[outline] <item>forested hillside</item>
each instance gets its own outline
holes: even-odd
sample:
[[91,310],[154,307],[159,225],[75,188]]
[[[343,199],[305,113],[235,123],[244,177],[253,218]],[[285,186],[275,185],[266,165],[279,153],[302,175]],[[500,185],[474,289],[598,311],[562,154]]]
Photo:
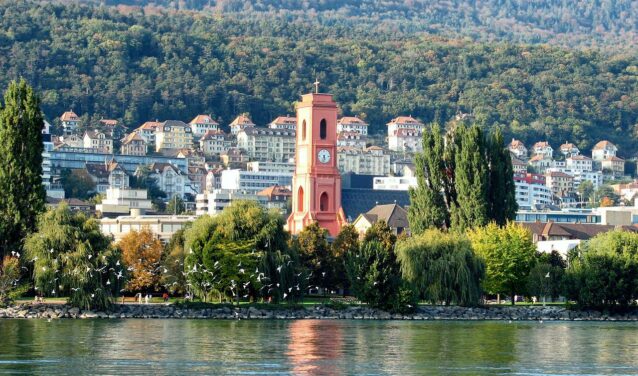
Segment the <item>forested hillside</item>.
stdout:
[[414,32],[418,30],[445,35],[453,34],[486,40],[503,40],[532,43],[545,42],[562,44],[568,46],[601,46],[613,49],[636,47],[638,26],[638,3],[631,0],[446,0],[332,0],[310,1],[288,0],[91,0],[97,3],[113,5],[123,4],[144,6],[149,5],[177,9],[203,10],[225,14],[248,13],[252,16],[282,14],[306,19],[311,18],[325,23],[342,22],[373,22],[392,29]]
[[123,9],[0,0],[0,89],[4,90],[9,80],[23,76],[42,93],[44,110],[49,120],[70,108],[79,114],[122,119],[127,126],[134,127],[147,120],[175,118],[187,121],[198,113],[211,113],[225,125],[241,112],[249,112],[257,124],[265,124],[278,114],[293,113],[293,104],[301,93],[309,91],[316,77],[322,82],[322,88],[335,94],[343,113],[366,117],[375,132],[383,131],[388,120],[399,114],[411,114],[427,122],[449,120],[458,112],[471,113],[477,121],[486,126],[503,125],[507,137],[514,135],[528,142],[547,137],[554,143],[570,140],[587,149],[600,138],[607,138],[620,145],[623,157],[632,156],[638,149],[636,142],[638,111],[638,57],[610,57],[598,52],[569,50],[544,46],[524,46],[505,43],[481,43],[391,31],[374,27],[364,22],[358,24],[336,23],[330,25],[296,20],[282,16],[270,18],[220,16],[194,12],[143,11]]

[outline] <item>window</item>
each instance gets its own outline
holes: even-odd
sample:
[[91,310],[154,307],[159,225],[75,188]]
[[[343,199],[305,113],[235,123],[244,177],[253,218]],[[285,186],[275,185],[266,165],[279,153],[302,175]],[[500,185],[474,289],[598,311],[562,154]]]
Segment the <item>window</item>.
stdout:
[[320,139],[324,140],[327,136],[327,124],[325,119],[322,119],[320,123]]
[[302,125],[302,140],[304,141],[306,140],[306,136],[307,130],[306,122],[307,121],[303,120]]
[[304,192],[302,187],[300,186],[298,190],[298,205],[297,210],[298,212],[302,212],[303,211],[304,203],[303,204],[304,198]]
[[325,192],[323,192],[320,197],[320,211],[327,211],[329,208],[329,203],[328,194]]

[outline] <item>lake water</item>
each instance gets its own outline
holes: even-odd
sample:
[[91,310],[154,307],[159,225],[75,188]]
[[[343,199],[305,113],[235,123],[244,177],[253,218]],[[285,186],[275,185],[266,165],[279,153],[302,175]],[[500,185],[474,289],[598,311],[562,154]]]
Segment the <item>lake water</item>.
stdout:
[[560,375],[575,374],[597,375],[622,374],[638,374],[638,324],[633,323],[533,322],[516,323],[498,322],[442,322],[311,320],[283,321],[150,320],[115,320],[0,320],[0,373],[38,375],[81,374],[140,375],[222,374],[325,375],[367,374],[372,375],[421,375],[432,374],[451,375],[510,374],[521,375],[554,374]]

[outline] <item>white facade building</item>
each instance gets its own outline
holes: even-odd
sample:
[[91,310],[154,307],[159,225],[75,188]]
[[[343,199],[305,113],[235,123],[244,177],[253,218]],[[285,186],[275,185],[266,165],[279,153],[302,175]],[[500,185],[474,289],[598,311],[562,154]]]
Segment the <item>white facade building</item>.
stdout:
[[389,176],[385,176],[383,177],[374,177],[373,182],[373,189],[378,190],[393,190],[408,191],[410,187],[415,188],[417,187],[417,178],[413,176],[403,176],[399,177]]
[[355,116],[356,117],[349,116],[340,118],[337,122],[337,133],[350,132],[357,133],[364,136],[368,136],[368,128],[369,124],[365,122],[361,119]]
[[290,186],[292,183],[292,173],[259,172],[247,171],[236,169],[222,170],[221,177],[221,189],[225,190],[245,192],[251,194],[255,194],[264,189],[274,185],[285,186]]
[[534,205],[548,205],[552,203],[552,190],[544,185],[528,183],[524,181],[515,181],[515,197],[519,208],[528,208]]
[[246,171],[258,172],[271,173],[290,174],[290,175],[294,174],[295,168],[295,164],[290,162],[282,162],[260,161],[252,161],[247,163]]
[[381,147],[376,146],[372,146],[363,150],[350,147],[337,147],[337,165],[340,172],[345,173],[352,172],[356,174],[368,175],[385,176],[390,174],[390,155],[386,153]]
[[106,196],[101,203],[96,205],[96,210],[104,214],[129,214],[132,209],[136,209],[142,214],[144,214],[146,210],[152,209],[152,202],[147,196],[147,191],[143,189],[117,188],[108,188],[106,191]]
[[209,115],[198,115],[189,123],[193,136],[198,139],[200,138],[209,131],[217,131],[219,128],[219,124]]
[[126,235],[132,231],[140,231],[147,227],[159,239],[164,242],[169,241],[173,234],[184,227],[188,223],[193,221],[197,218],[194,216],[150,215],[141,215],[134,213],[129,216],[120,216],[116,218],[104,218],[100,220],[100,225],[102,233],[106,235],[112,235],[115,241],[119,241]]
[[400,116],[387,123],[388,139],[388,143],[389,149],[393,151],[410,152],[418,152],[422,151],[422,134],[425,128],[424,124],[415,119],[410,116]]
[[284,116],[279,116],[270,123],[268,125],[269,128],[274,129],[287,130],[291,130],[295,131],[296,129],[296,117]]
[[243,149],[251,159],[270,161],[289,161],[294,159],[295,155],[296,144],[295,131],[266,128],[250,127],[246,127],[237,132],[237,147]]

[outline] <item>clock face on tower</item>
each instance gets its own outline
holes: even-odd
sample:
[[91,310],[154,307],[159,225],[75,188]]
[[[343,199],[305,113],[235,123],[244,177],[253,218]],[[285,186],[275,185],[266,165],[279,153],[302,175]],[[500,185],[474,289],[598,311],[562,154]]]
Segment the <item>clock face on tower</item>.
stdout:
[[330,160],[330,153],[329,151],[325,149],[321,149],[318,153],[318,160],[322,163],[328,163]]

